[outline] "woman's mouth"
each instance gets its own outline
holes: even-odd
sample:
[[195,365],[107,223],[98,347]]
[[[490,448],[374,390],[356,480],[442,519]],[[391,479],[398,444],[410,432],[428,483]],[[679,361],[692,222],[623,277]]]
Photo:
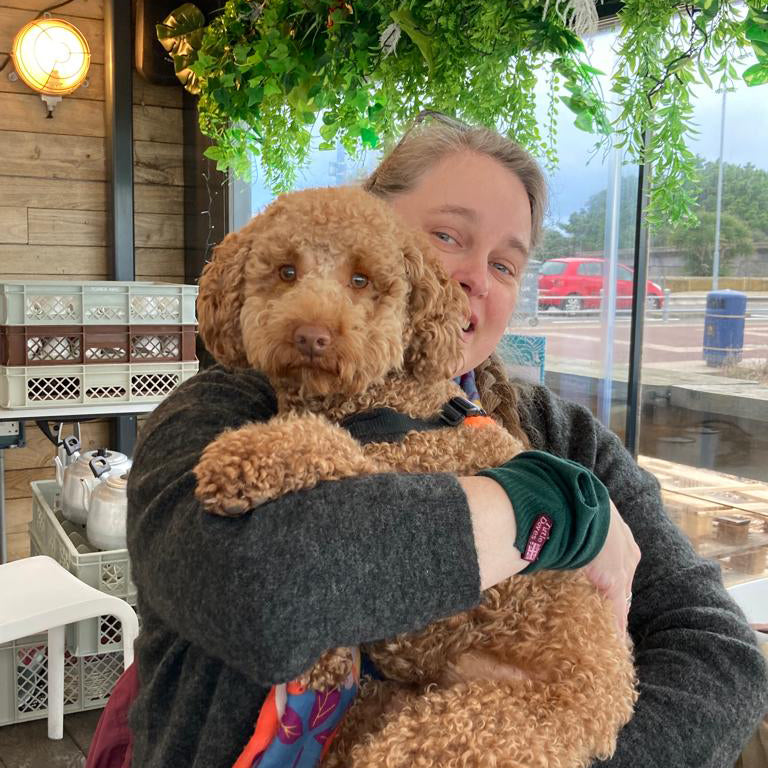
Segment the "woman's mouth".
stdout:
[[462,329],[462,338],[466,341],[474,334],[476,327],[477,319],[476,315],[472,314],[470,318],[468,319],[466,325]]

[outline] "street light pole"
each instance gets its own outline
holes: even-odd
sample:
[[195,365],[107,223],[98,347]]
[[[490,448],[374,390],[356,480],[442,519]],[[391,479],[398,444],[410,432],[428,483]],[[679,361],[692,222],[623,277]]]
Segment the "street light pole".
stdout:
[[724,144],[725,114],[727,90],[724,85],[723,90],[721,117],[720,146],[717,189],[716,206],[715,238],[713,262],[713,280],[712,289],[717,291],[720,265],[720,236],[723,171],[723,158]]

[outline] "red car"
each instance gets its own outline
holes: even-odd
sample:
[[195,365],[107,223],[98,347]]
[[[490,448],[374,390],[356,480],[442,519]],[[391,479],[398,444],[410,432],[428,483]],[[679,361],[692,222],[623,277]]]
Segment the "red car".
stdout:
[[[538,286],[538,300],[540,309],[555,307],[570,313],[585,309],[598,310],[600,306],[600,294],[604,287],[603,266],[604,259],[594,258],[570,257],[572,258],[554,258],[543,262],[539,271]],[[629,309],[632,305],[633,269],[619,264],[617,268],[617,290],[616,305],[617,309]],[[659,309],[663,306],[664,296],[662,288],[648,279],[646,288],[648,307],[652,309]]]

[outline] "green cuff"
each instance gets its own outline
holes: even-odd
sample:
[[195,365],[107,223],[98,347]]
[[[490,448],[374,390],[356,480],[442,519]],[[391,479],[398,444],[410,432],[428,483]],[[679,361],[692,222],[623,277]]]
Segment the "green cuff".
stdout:
[[607,489],[593,473],[577,463],[539,451],[528,451],[520,454],[500,467],[484,470],[477,474],[495,479],[505,490],[514,508],[517,530],[515,545],[530,563],[522,572],[527,573],[544,569],[577,569],[589,563],[601,550],[606,538],[610,521],[610,504]]

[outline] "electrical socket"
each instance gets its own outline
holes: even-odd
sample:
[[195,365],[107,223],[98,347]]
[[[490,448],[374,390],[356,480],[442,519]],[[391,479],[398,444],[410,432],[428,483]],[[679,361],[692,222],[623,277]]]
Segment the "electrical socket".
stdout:
[[24,432],[24,427],[23,422],[17,421],[0,421],[0,449],[16,447],[21,447],[25,445]]

